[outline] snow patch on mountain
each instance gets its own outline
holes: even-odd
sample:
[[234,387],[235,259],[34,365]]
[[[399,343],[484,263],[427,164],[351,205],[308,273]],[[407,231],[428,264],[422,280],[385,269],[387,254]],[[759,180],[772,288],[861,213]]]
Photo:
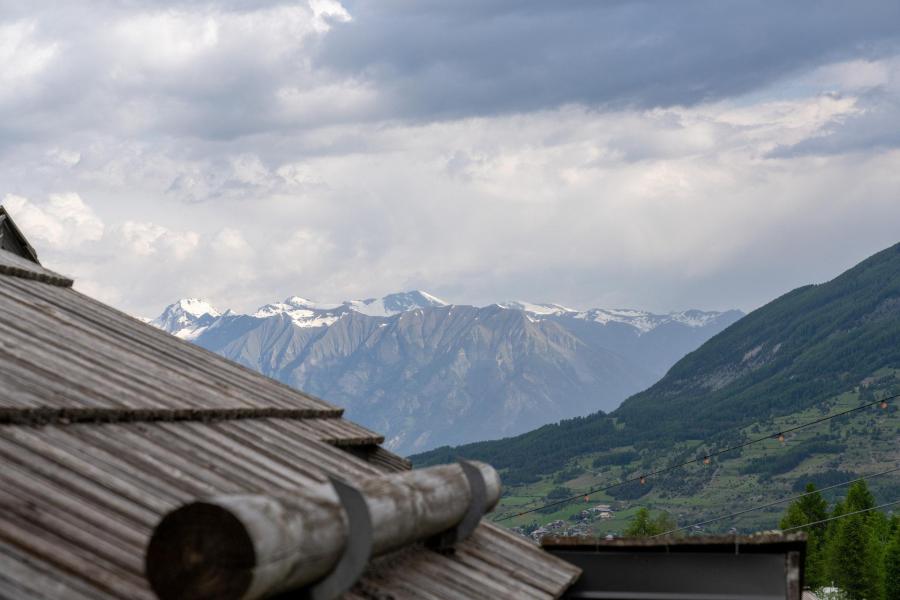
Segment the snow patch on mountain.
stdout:
[[645,334],[662,325],[674,322],[690,327],[704,327],[720,316],[721,312],[708,312],[696,310],[691,310],[660,315],[644,311],[629,309],[592,309],[575,314],[574,318],[589,320],[600,324],[619,323],[629,325],[637,329],[641,334]]
[[708,312],[697,310],[690,310],[665,314],[656,314],[645,311],[630,309],[606,309],[596,308],[585,311],[578,311],[558,304],[548,303],[533,303],[522,301],[508,301],[496,304],[501,308],[524,311],[528,316],[530,321],[535,322],[543,317],[566,317],[590,321],[603,325],[614,323],[621,323],[635,328],[640,335],[645,334],[664,324],[675,322],[690,327],[704,327],[723,314],[719,312]]
[[259,318],[267,318],[283,314],[288,315],[297,327],[316,327],[329,326],[350,311],[372,317],[388,317],[412,310],[423,308],[445,306],[446,302],[421,290],[391,294],[382,298],[350,300],[335,304],[322,303],[296,296],[291,297],[281,302],[267,304],[259,308],[252,316]]
[[[553,421],[613,408],[627,396],[654,383],[679,358],[734,321],[740,313],[675,312],[665,315],[626,309],[597,309],[582,311],[551,303],[510,302],[482,307],[451,305],[427,293],[412,291],[375,298],[326,304],[297,295],[265,305],[249,314],[221,313],[205,300],[186,299],[169,306],[152,324],[276,379],[344,406],[353,420],[385,433],[386,446],[400,453],[422,451],[438,445],[463,443],[500,435],[514,435]],[[665,335],[642,334],[670,321]]]
[[296,326],[304,328],[329,326],[339,319],[345,311],[342,304],[323,304],[297,296],[292,296],[282,302],[270,303],[259,308],[252,316],[259,318],[268,318],[281,315],[287,315]]
[[[351,313],[380,318],[388,318],[415,310],[438,307],[453,307],[445,301],[424,291],[415,290],[392,294],[379,298],[348,300],[338,303],[322,303],[299,296],[292,296],[281,302],[270,303],[260,307],[251,316],[262,319],[285,315],[290,318],[294,325],[301,328],[327,327]],[[666,323],[677,323],[694,328],[705,327],[720,317],[723,313],[691,310],[661,314],[632,309],[607,309],[597,308],[581,311],[553,303],[538,303],[516,300],[495,304],[502,309],[522,311],[531,323],[546,319],[577,319],[590,321],[602,325],[617,323],[633,327],[638,335],[643,335]],[[223,315],[207,301],[189,297],[167,307],[162,315],[150,322],[154,325],[184,339],[195,339]]]
[[380,299],[372,298],[361,300],[352,300],[344,303],[349,309],[369,316],[386,317],[413,310],[423,308],[448,306],[446,302],[426,292],[416,290],[408,292],[391,294]]
[[520,310],[533,315],[559,315],[569,313],[576,313],[577,311],[558,304],[549,303],[547,304],[538,304],[517,300],[515,301],[509,301],[498,303],[497,306],[507,309]]
[[223,315],[208,301],[196,298],[186,298],[166,307],[161,315],[150,322],[155,326],[183,339],[190,340],[194,339],[206,330],[215,320]]

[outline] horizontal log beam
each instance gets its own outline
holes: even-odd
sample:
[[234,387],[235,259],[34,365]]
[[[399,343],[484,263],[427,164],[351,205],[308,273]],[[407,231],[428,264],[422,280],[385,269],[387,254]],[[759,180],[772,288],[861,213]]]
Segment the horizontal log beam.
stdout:
[[[166,515],[154,531],[146,554],[146,575],[152,587],[161,600],[213,598],[251,600],[306,586],[328,574],[340,559],[348,542],[348,520],[333,486],[328,482],[287,494],[221,496],[187,504]],[[472,489],[460,464],[451,464],[369,478],[356,486],[365,500],[372,526],[372,555],[377,556],[432,537],[456,527],[465,517],[473,498]],[[473,462],[485,483],[486,511],[492,509],[499,500],[501,489],[498,473],[488,464]]]

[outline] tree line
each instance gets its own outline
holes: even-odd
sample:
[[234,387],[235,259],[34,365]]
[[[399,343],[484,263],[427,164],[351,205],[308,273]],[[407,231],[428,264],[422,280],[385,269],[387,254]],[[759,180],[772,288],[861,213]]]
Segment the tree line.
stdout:
[[832,521],[802,528],[808,535],[805,575],[806,585],[811,588],[838,587],[850,600],[900,600],[900,516],[889,517],[879,510],[869,510],[876,506],[874,497],[863,480],[851,485],[845,498],[836,502],[830,510],[827,502],[811,483],[806,486],[807,495],[790,504],[780,523],[782,530],[839,516]]

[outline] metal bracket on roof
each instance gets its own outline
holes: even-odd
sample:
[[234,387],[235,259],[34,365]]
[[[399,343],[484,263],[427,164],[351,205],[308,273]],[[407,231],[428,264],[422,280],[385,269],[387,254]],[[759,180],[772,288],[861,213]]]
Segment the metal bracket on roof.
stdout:
[[426,547],[441,552],[451,552],[456,544],[468,538],[477,527],[486,510],[487,498],[486,485],[480,469],[468,461],[460,460],[459,463],[468,482],[471,495],[468,510],[460,522],[454,527],[428,539],[425,543]]
[[299,592],[289,596],[298,600],[335,600],[353,587],[366,569],[372,555],[373,541],[373,527],[370,513],[362,493],[356,488],[334,477],[329,477],[348,519],[348,537],[342,556],[331,572],[323,578]]

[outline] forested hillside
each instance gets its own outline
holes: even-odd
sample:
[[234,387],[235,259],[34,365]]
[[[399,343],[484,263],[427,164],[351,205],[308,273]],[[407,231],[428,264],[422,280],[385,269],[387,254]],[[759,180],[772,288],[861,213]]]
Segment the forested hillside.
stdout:
[[[654,386],[627,399],[617,410],[559,422],[513,438],[452,448],[444,447],[412,458],[418,466],[465,457],[488,461],[504,470],[505,481],[511,488],[505,506],[539,506],[558,486],[577,493],[603,482],[630,476],[734,444],[900,392],[900,244],[876,254],[828,283],[799,288],[752,312],[683,358]],[[640,502],[675,510],[677,516],[700,515],[712,505],[731,505],[749,497],[765,497],[777,491],[793,489],[798,479],[818,481],[874,471],[875,466],[900,461],[898,407],[893,401],[886,410],[856,413],[788,438],[783,446],[774,440],[767,448],[739,451],[704,469],[688,469],[640,486],[625,486],[598,497],[625,503],[620,507],[630,511]],[[897,477],[880,481],[874,488],[879,495],[900,492]],[[546,513],[568,519],[574,507]]]

